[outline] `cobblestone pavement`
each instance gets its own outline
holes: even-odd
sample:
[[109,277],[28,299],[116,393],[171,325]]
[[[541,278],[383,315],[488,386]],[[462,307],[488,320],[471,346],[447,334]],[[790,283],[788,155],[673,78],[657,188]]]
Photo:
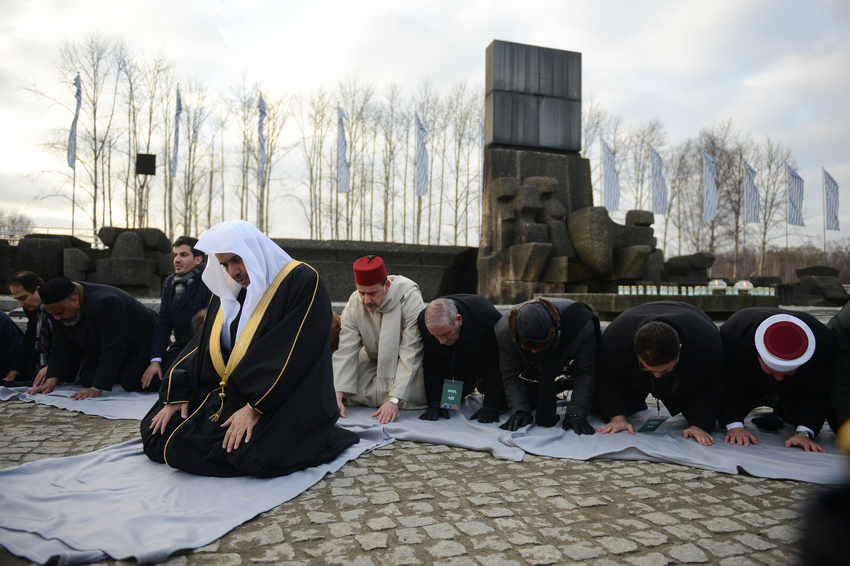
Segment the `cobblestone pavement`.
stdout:
[[[173,565],[237,566],[241,564],[312,564],[393,565],[413,564],[504,565],[583,564],[599,566],[654,566],[699,563],[733,566],[795,563],[802,507],[807,499],[824,488],[803,483],[722,474],[673,465],[600,459],[586,462],[527,456],[522,464],[498,460],[488,454],[435,445],[397,442],[349,463],[295,499],[277,507],[240,526],[206,548],[178,553],[163,564]],[[136,437],[138,422],[109,420],[18,401],[0,402],[0,468],[47,458],[86,453]],[[18,565],[31,564],[0,549],[0,564]],[[100,564],[136,564],[111,560]]]

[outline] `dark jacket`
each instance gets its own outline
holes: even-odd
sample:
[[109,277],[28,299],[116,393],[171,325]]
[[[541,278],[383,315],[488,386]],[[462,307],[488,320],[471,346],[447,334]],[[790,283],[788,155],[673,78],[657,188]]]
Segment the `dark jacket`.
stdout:
[[[711,433],[718,417],[723,398],[724,373],[724,355],[723,346],[717,326],[704,312],[688,304],[671,301],[658,301],[637,306],[622,312],[604,331],[597,358],[598,379],[597,390],[601,413],[604,418],[631,414],[635,399],[642,399],[654,391],[655,397],[661,400],[672,415],[682,413],[690,424]],[[651,372],[640,371],[634,348],[634,336],[640,328],[652,321],[664,322],[674,328],[680,337],[682,347],[678,364],[671,374],[656,379]]]
[[850,301],[828,322],[827,327],[833,332],[835,339],[835,345],[830,392],[830,400],[832,409],[836,418],[836,425],[839,425],[850,419]]
[[[834,345],[833,333],[810,314],[769,307],[754,307],[744,309],[734,314],[720,328],[726,359],[726,394],[720,420],[722,426],[734,422],[742,422],[752,409],[760,405],[765,394],[775,393],[794,414],[786,415],[792,423],[810,428],[816,435],[822,426],[828,412],[830,378]],[[756,330],[764,320],[776,314],[788,314],[800,319],[811,329],[815,337],[816,347],[811,359],[781,381],[777,381],[763,371],[758,361],[758,354],[755,343]]]
[[111,390],[128,359],[148,356],[150,352],[151,337],[156,318],[155,313],[126,292],[111,286],[88,283],[75,283],[81,291],[81,318],[74,327],[53,321],[54,336],[50,351],[48,377],[56,377],[62,382],[74,383],[81,362],[84,366],[96,363],[92,383],[82,384],[104,390]]
[[160,307],[153,333],[151,345],[151,358],[163,358],[171,343],[172,330],[174,337],[173,347],[182,350],[194,336],[193,324],[193,318],[198,311],[208,306],[211,297],[211,293],[202,280],[201,276],[207,264],[203,263],[197,267],[198,273],[186,287],[181,297],[177,298],[173,285],[174,275],[168,276],[163,284]]
[[24,334],[15,322],[4,312],[0,311],[0,375],[5,377],[11,369],[15,369],[13,365],[20,351],[20,347]]
[[566,412],[587,418],[594,395],[594,363],[599,335],[599,322],[597,317],[585,304],[566,299],[547,299],[558,312],[560,320],[558,341],[538,355],[532,354],[513,341],[509,326],[509,316],[502,317],[496,326],[496,335],[500,351],[500,365],[505,392],[512,416],[518,411],[531,412],[533,401],[529,399],[525,380],[520,376],[531,370],[538,383],[538,399],[536,405],[535,422],[542,426],[552,426],[557,423],[554,381],[556,377],[569,373],[574,382],[571,399]]
[[420,312],[417,323],[424,341],[424,382],[428,404],[439,403],[442,392],[443,380],[453,378],[464,382],[463,397],[471,394],[477,384],[484,395],[483,406],[499,410],[503,407],[505,398],[499,366],[499,353],[494,327],[502,315],[486,297],[469,294],[459,294],[442,297],[454,301],[462,318],[459,336],[452,346],[441,345],[425,326],[425,310]]
[[[25,315],[27,319],[27,325],[19,351],[10,369],[18,372],[23,377],[19,378],[24,381],[35,377],[35,374],[28,375],[34,367],[37,361],[38,352],[36,343],[38,322],[38,311],[30,311],[27,309],[23,309]],[[53,319],[47,314],[48,352],[50,342],[52,338],[52,327]],[[43,305],[38,308],[43,310]]]

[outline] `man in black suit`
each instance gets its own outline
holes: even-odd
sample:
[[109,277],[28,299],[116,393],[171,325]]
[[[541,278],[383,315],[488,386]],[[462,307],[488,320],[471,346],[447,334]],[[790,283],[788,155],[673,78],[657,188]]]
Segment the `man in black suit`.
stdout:
[[457,294],[436,299],[420,312],[417,323],[424,340],[424,379],[426,395],[429,407],[419,418],[425,420],[436,420],[440,417],[449,418],[448,410],[439,408],[444,379],[457,380],[463,382],[462,399],[471,394],[476,388],[484,394],[483,406],[471,417],[482,423],[498,422],[499,411],[506,407],[506,403],[499,366],[499,353],[494,327],[502,315],[487,298],[478,295],[466,294]]
[[161,383],[156,378],[146,388],[142,387],[141,378],[149,362],[151,340],[156,314],[126,292],[110,286],[88,283],[72,282],[63,276],[49,281],[40,287],[39,294],[46,311],[53,319],[54,338],[50,350],[46,383],[32,389],[29,393],[49,393],[60,382],[73,383],[78,374],[84,388],[71,396],[75,400],[101,396],[102,390],[110,391],[115,383],[119,383],[125,391],[156,391]]
[[828,413],[830,380],[833,362],[834,336],[828,328],[812,316],[806,313],[769,307],[753,307],[740,310],[729,318],[720,328],[726,359],[726,393],[719,421],[726,429],[725,443],[742,445],[758,444],[756,437],[742,427],[744,419],[756,406],[773,406],[774,414],[753,419],[754,424],[765,430],[779,430],[786,421],[796,426],[795,432],[785,443],[786,447],[797,446],[807,451],[825,452],[814,440],[822,427]]
[[664,404],[671,415],[683,414],[690,426],[683,432],[683,438],[693,438],[701,445],[708,446],[715,443],[710,434],[715,426],[723,399],[724,373],[724,350],[719,331],[710,317],[692,305],[671,301],[659,301],[636,306],[621,313],[605,330],[597,354],[598,383],[597,392],[601,415],[611,421],[595,430],[606,435],[624,431],[634,434],[634,428],[625,417],[646,408],[645,399],[650,393]]
[[[182,236],[173,243],[173,263],[175,273],[164,280],[159,311],[153,333],[150,364],[142,376],[142,386],[147,387],[155,378],[162,379],[163,373],[167,373],[177,357],[194,335],[193,320],[196,314],[208,305],[211,295],[201,276],[206,265],[204,261],[204,253],[194,248],[197,239],[186,236]],[[173,332],[174,340],[170,340]]]

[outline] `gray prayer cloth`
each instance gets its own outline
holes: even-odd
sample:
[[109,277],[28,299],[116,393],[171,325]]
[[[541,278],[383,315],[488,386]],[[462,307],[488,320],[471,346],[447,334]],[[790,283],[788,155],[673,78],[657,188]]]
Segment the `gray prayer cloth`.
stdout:
[[0,386],[0,401],[15,399],[27,402],[52,406],[71,411],[75,411],[111,419],[120,419],[141,420],[146,414],[156,399],[156,393],[127,392],[117,386],[111,391],[103,391],[100,396],[81,400],[73,400],[69,398],[73,393],[82,389],[81,385],[62,385],[55,388],[53,392],[46,394],[29,395],[25,393],[30,387],[19,387],[11,388]]
[[63,566],[112,558],[122,560],[134,558],[141,564],[161,562],[177,550],[204,547],[251,518],[297,496],[319,481],[325,474],[337,471],[348,461],[392,441],[380,428],[357,431],[361,442],[350,447],[332,462],[277,478],[263,479],[252,477],[219,478],[196,476],[152,462],[143,454],[141,438],[84,455],[39,461],[0,471],[0,544],[12,553],[42,564],[49,562]]

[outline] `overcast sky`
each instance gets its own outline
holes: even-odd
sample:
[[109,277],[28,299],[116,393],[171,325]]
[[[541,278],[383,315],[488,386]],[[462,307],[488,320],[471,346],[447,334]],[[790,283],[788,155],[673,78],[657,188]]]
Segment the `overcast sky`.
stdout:
[[[410,94],[424,77],[441,90],[462,78],[483,86],[485,49],[495,39],[580,52],[583,57],[583,98],[593,96],[610,112],[621,116],[626,126],[658,117],[665,125],[671,145],[697,135],[700,129],[726,119],[758,140],[768,136],[791,147],[805,181],[807,232],[818,246],[823,234],[821,166],[831,173],[841,187],[841,225],[846,234],[850,225],[850,2],[798,0],[731,1],[481,0],[376,1],[145,0],[136,2],[95,0],[0,0],[0,125],[0,208],[25,212],[41,226],[70,227],[70,207],[63,203],[32,203],[31,196],[53,188],[54,178],[42,177],[34,182],[26,177],[56,163],[56,157],[44,154],[38,146],[60,115],[20,90],[27,80],[55,89],[57,80],[53,65],[62,40],[77,40],[92,32],[123,39],[134,52],[166,52],[184,76],[196,77],[222,93],[241,72],[271,89],[303,93],[320,85],[335,86],[338,79],[352,72],[381,86],[394,79]],[[295,226],[273,230],[276,237],[305,237]],[[829,241],[845,236],[840,232],[828,232]]]

